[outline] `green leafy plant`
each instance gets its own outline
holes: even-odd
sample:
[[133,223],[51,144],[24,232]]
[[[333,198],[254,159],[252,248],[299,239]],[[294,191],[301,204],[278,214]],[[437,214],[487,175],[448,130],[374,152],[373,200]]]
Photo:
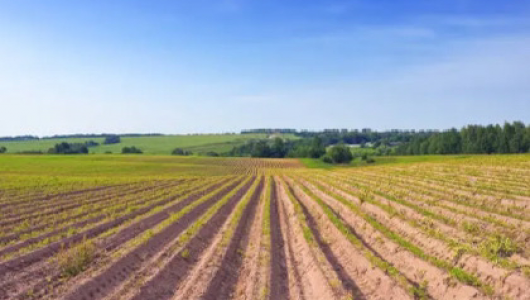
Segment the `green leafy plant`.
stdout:
[[182,251],[180,255],[181,255],[181,257],[185,258],[189,258],[190,254],[189,250],[187,249],[186,249]]
[[481,248],[482,252],[487,256],[493,259],[493,260],[497,260],[501,258],[509,257],[516,253],[520,251],[519,246],[513,241],[510,238],[497,234],[487,239],[487,240],[482,243]]
[[69,249],[64,249],[60,251],[57,257],[57,262],[61,271],[62,275],[66,277],[73,277],[77,275],[86,269],[93,260],[96,254],[96,247],[93,241],[85,239],[81,243]]

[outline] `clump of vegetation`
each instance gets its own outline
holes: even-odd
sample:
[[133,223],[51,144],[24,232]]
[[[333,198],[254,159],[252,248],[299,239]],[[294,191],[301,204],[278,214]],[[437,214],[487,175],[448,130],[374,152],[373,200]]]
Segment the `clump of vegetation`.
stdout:
[[130,147],[123,147],[122,150],[122,154],[141,154],[144,152],[140,149],[135,147],[136,146],[132,146]]
[[108,135],[110,136],[106,136],[104,142],[102,143],[107,144],[116,144],[121,142],[121,140],[120,136],[116,135]]
[[413,288],[413,295],[414,295],[416,299],[424,300],[425,299],[429,299],[428,291],[427,290],[428,286],[428,282],[427,280],[423,280],[418,286]]
[[5,153],[7,150],[7,148],[3,146],[1,147],[0,148],[0,153]]
[[68,277],[73,277],[87,269],[89,264],[91,263],[94,258],[96,254],[96,247],[93,241],[85,240],[79,244],[67,250],[61,250],[57,257],[57,261],[60,269],[63,276]]
[[85,144],[88,147],[95,147],[100,145],[100,144],[92,140],[88,140],[90,141],[86,141]]
[[190,255],[190,253],[188,249],[186,249],[181,252],[181,257],[185,258],[185,259],[189,257]]
[[325,154],[327,155],[322,156],[322,161],[326,163],[330,163],[329,164],[333,163],[333,160],[329,154]]
[[333,146],[326,155],[329,155],[329,157],[332,161],[334,163],[340,164],[352,162],[353,156],[351,152],[349,147],[343,144],[339,144],[334,146]]
[[509,257],[516,253],[520,251],[519,246],[513,241],[509,238],[498,234],[489,238],[481,244],[481,248],[482,252],[493,261],[497,261],[500,258],[504,258]]
[[88,154],[88,148],[86,144],[84,143],[71,143],[64,142],[56,144],[53,148],[48,149],[48,153],[53,154]]
[[181,148],[175,148],[172,152],[171,154],[173,155],[186,156],[187,156],[194,154],[190,151],[185,150]]
[[220,156],[217,152],[211,151],[207,152],[204,154],[207,156],[213,157],[217,157]]
[[461,226],[462,226],[463,230],[471,234],[477,234],[480,232],[480,228],[477,223],[464,221]]
[[20,151],[16,153],[18,154],[45,154],[42,151],[38,150],[28,150],[26,151]]
[[375,159],[374,158],[369,156],[367,153],[363,153],[361,156],[361,160],[367,162],[365,163],[370,164],[375,163]]

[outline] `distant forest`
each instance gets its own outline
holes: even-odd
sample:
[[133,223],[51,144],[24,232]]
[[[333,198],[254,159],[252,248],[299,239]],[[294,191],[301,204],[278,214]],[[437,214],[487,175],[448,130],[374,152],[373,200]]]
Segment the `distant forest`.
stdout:
[[459,130],[453,129],[433,134],[429,136],[415,136],[408,142],[397,146],[394,153],[402,155],[443,154],[459,154],[463,153],[476,154],[509,153],[526,153],[530,151],[530,125],[526,127],[524,123],[520,122],[516,122],[510,123],[506,122],[503,126],[499,125],[489,125],[485,126],[477,125],[469,125]]
[[[240,145],[233,147],[229,152],[207,152],[207,156],[241,156],[281,158],[285,157],[300,158],[322,158],[332,150],[330,146],[348,146],[354,156],[408,155],[443,154],[481,154],[504,153],[525,153],[530,152],[530,126],[518,121],[509,123],[485,125],[469,125],[459,129],[454,128],[442,131],[438,130],[401,130],[375,131],[368,128],[351,130],[347,129],[325,129],[321,131],[298,130],[285,128],[281,129],[266,128],[242,130],[240,134],[267,134],[269,138],[253,138]],[[0,141],[23,141],[65,138],[105,138],[103,144],[111,144],[120,143],[120,137],[164,136],[157,133],[144,134],[131,133],[129,134],[85,134],[57,135],[39,138],[31,135],[11,137],[1,137]],[[61,154],[88,153],[88,148],[100,145],[93,140],[82,143],[57,143],[54,148],[49,149],[48,153]],[[187,149],[176,148],[171,154],[176,155],[190,155],[193,153]],[[288,134],[298,137],[298,139],[290,139],[280,134]],[[6,148],[0,149],[0,153],[6,152]],[[123,153],[129,153],[127,148]]]
[[373,155],[415,155],[438,154],[481,154],[504,153],[525,153],[530,152],[530,127],[519,121],[507,122],[502,125],[469,125],[459,130],[454,128],[442,131],[436,130],[394,130],[378,132],[367,128],[359,130],[337,129],[326,129],[322,131],[313,131],[289,129],[262,129],[244,130],[241,134],[252,133],[290,133],[302,138],[298,140],[281,142],[275,139],[269,142],[263,141],[250,141],[245,145],[233,148],[229,155],[236,156],[279,157],[315,157],[317,152],[322,155],[322,149],[331,145],[342,144],[358,145],[363,148],[368,147],[374,149]]
[[61,135],[57,135],[42,137],[35,136],[31,135],[11,136],[4,137],[0,137],[0,141],[19,141],[40,140],[54,139],[71,138],[105,138],[109,136],[130,137],[156,136],[163,136],[163,134],[157,133],[139,134],[141,133],[115,134],[103,133],[101,134],[79,134]]

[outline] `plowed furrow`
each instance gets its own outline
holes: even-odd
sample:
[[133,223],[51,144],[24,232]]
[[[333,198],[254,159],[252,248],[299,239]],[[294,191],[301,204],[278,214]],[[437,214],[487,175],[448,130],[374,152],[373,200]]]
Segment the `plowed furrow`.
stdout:
[[398,184],[394,183],[390,186],[381,186],[378,181],[363,179],[361,181],[370,186],[378,187],[383,193],[395,194],[399,192],[407,191],[410,199],[420,199],[431,206],[438,206],[444,208],[448,208],[457,213],[467,216],[478,218],[489,218],[495,225],[503,227],[523,226],[530,227],[530,222],[527,221],[528,217],[524,214],[524,207],[510,207],[500,204],[497,199],[485,206],[483,201],[479,201],[474,197],[462,197],[447,191],[440,191],[433,188],[420,188],[421,183],[417,182],[411,182],[406,185]]
[[[66,300],[81,300],[100,299],[109,293],[142,267],[142,263],[147,260],[158,252],[166,245],[176,238],[182,232],[194,221],[198,218],[212,205],[220,199],[239,183],[236,182],[222,190],[206,201],[196,207],[177,221],[173,223],[151,238],[145,243],[136,248],[121,258],[105,271],[76,289],[64,298]],[[138,228],[134,228],[123,235],[128,236]]]
[[[494,286],[496,290],[517,299],[521,298],[526,287],[530,286],[530,280],[520,273],[513,270],[504,269],[485,259],[478,256],[478,253],[458,252],[463,250],[449,248],[451,247],[427,235],[403,221],[395,218],[390,218],[386,212],[373,206],[369,203],[364,203],[361,208],[385,226],[392,229],[397,233],[408,239],[428,254],[432,255],[441,259],[452,261],[454,265],[458,265],[468,272],[475,272],[481,280]],[[509,276],[509,280],[505,279]]]
[[[159,212],[138,221],[128,226],[111,236],[98,243],[98,247],[108,252],[120,246],[149,229],[155,226],[170,216],[170,214],[178,211],[183,207],[181,203],[184,202],[188,204],[213,191],[227,182],[229,180],[223,180],[212,185],[207,188],[192,194],[175,204],[170,206]],[[10,284],[2,285],[5,290],[9,285],[11,290],[16,289],[13,285],[17,285],[21,281],[31,282],[36,277],[32,274],[39,273],[44,275],[37,278],[48,277],[44,280],[41,280],[35,283],[30,289],[33,295],[43,295],[63,284],[63,281],[59,280],[61,276],[60,271],[52,266],[47,265],[43,265],[29,273],[23,274],[17,278]],[[189,194],[198,188],[194,186],[170,198],[174,199]],[[19,294],[24,298],[23,293]]]
[[[324,239],[322,235],[318,229],[318,225],[315,219],[309,212],[307,208],[300,200],[290,185],[289,190],[301,206],[309,227],[312,232],[316,242],[324,254],[326,258],[333,268],[344,289],[347,290],[354,299],[366,299],[366,298],[358,286],[349,274],[348,274],[335,255],[331,250],[330,246]],[[365,244],[364,240],[362,244]]]
[[171,197],[152,204],[147,207],[138,210],[134,212],[99,225],[95,227],[48,245],[47,246],[22,256],[0,263],[0,282],[1,282],[5,274],[11,274],[23,269],[33,264],[34,263],[47,258],[53,255],[66,246],[75,244],[86,238],[89,239],[97,236],[112,228],[124,223],[129,220],[146,213],[155,207],[167,204],[176,199],[178,197]]
[[[24,200],[27,201],[31,201],[32,203],[36,202],[47,201],[57,197],[65,197],[78,195],[82,194],[87,193],[102,191],[115,188],[119,188],[131,184],[121,184],[119,185],[105,186],[85,189],[81,190],[67,192],[54,194],[45,196],[43,197]],[[16,206],[14,205],[19,204],[23,201],[19,201],[15,202],[5,203],[0,204],[0,209],[8,208],[11,206]]]
[[[286,255],[289,290],[289,299],[309,300],[307,285],[304,285],[305,268],[310,268],[310,266],[304,265],[300,258],[297,256],[304,255],[299,251],[303,251],[302,244],[297,238],[292,226],[290,219],[295,217],[290,215],[286,207],[285,199],[279,196],[278,200],[280,219],[280,224],[285,230],[282,231],[283,236],[286,246]],[[277,191],[280,195],[281,185],[277,185],[278,190]]]
[[270,236],[267,236],[270,232],[269,218],[270,214],[266,213],[270,207],[270,177],[267,177],[257,209],[256,216],[252,222],[250,233],[250,238],[248,247],[243,259],[243,265],[240,272],[238,281],[233,299],[238,300],[264,299],[268,292],[269,271],[268,266],[270,251]]
[[286,220],[285,225],[287,234],[286,238],[291,251],[288,256],[291,262],[289,266],[296,280],[290,283],[296,287],[291,294],[291,299],[300,297],[302,299],[340,299],[347,296],[348,292],[339,284],[334,284],[339,282],[337,277],[332,268],[315,242],[315,238],[307,225],[307,221],[298,202],[289,191],[284,181],[280,179],[279,192],[279,197],[281,205],[280,215]]
[[80,202],[71,201],[65,202],[68,203],[73,202],[73,203],[62,206],[58,204],[50,204],[51,209],[46,209],[42,212],[42,208],[34,208],[24,214],[26,215],[19,215],[15,218],[0,222],[0,226],[4,227],[18,223],[27,220],[43,218],[43,217],[55,215],[79,208],[86,205],[91,205],[96,204],[110,200],[116,199],[116,198],[135,193],[140,193],[161,188],[166,188],[172,186],[171,184],[167,184],[162,186],[152,186],[146,187],[139,189],[133,189],[125,191],[117,195],[110,195],[104,196],[79,203]]
[[269,300],[287,300],[289,297],[289,290],[287,264],[285,254],[285,244],[283,238],[282,229],[280,223],[280,215],[279,213],[277,192],[275,180],[271,180],[270,226],[271,236],[271,253],[270,268],[271,272],[270,277],[270,289]]
[[150,216],[139,221],[126,228],[102,243],[102,247],[107,251],[111,251],[140,234],[162,222],[171,216],[171,214],[176,213],[193,202],[219,188],[228,182],[228,180],[224,180],[221,182],[217,183],[206,189],[197,193],[195,193],[165,210]]
[[367,242],[360,239],[361,236],[351,227],[348,227],[341,219],[331,220],[319,206],[310,199],[304,193],[299,193],[298,189],[292,189],[298,194],[298,198],[302,204],[306,207],[308,213],[313,216],[315,223],[326,238],[332,252],[347,273],[358,286],[362,295],[369,299],[407,299],[411,298],[407,293],[414,285],[400,274],[398,269],[391,266],[378,252],[373,252],[371,248],[366,248]]
[[250,225],[256,213],[256,208],[263,189],[264,179],[262,178],[242,216],[241,220],[237,226],[232,239],[229,244],[219,270],[215,275],[202,298],[207,300],[222,299],[228,299],[231,295],[237,282],[239,272],[243,259],[240,253],[245,253],[248,244],[250,229],[251,229]]
[[487,299],[485,295],[480,293],[478,289],[484,287],[483,283],[474,281],[469,283],[476,286],[467,285],[460,281],[466,280],[461,277],[459,281],[454,280],[454,282],[444,281],[447,276],[449,271],[457,270],[457,272],[463,272],[462,270],[453,268],[446,262],[433,258],[411,243],[402,239],[399,235],[392,231],[386,231],[384,225],[378,225],[375,228],[375,223],[366,221],[362,216],[355,213],[339,201],[316,190],[313,190],[325,204],[330,211],[345,224],[349,226],[350,230],[356,229],[357,234],[381,256],[385,260],[397,268],[411,282],[420,283],[414,279],[421,280],[428,280],[427,290],[429,294],[436,298],[446,295],[454,297],[473,297]]
[[[18,250],[56,235],[67,232],[68,230],[81,228],[87,225],[99,222],[109,216],[105,213],[97,215],[98,212],[106,209],[108,207],[101,207],[100,209],[88,210],[84,213],[60,220],[56,222],[50,221],[54,224],[46,224],[34,227],[31,229],[21,232],[5,236],[0,239],[0,243],[4,242],[4,243],[13,241],[20,237],[23,234],[29,234],[29,233],[44,229],[61,224],[60,221],[64,221],[63,227],[48,232],[44,232],[39,235],[21,240],[19,243],[0,249],[0,257],[4,255]],[[151,196],[142,200],[138,200],[138,197],[142,197],[144,195],[137,195],[139,196],[123,204],[121,209],[112,211],[116,214],[124,212],[127,208],[127,203],[134,205],[142,205],[154,200],[153,196]],[[94,217],[82,221],[83,216],[88,216],[89,214]],[[73,220],[78,220],[82,220],[78,222],[69,224],[68,221]]]
[[10,208],[10,210],[6,210],[6,214],[0,226],[9,225],[10,222],[15,222],[21,219],[25,219],[35,217],[39,217],[39,213],[47,213],[52,212],[59,208],[63,209],[67,209],[69,204],[75,204],[82,205],[86,203],[96,203],[99,201],[109,200],[113,197],[108,195],[116,195],[124,191],[129,191],[133,192],[137,190],[157,188],[157,186],[144,187],[140,188],[134,186],[130,186],[126,188],[121,187],[112,189],[107,189],[93,194],[91,193],[77,195],[73,197],[55,199],[51,200],[51,199],[43,203],[33,203],[33,201],[17,207]]
[[161,300],[170,299],[174,296],[175,288],[188,274],[191,269],[199,260],[204,251],[218,232],[236,205],[247,192],[256,178],[253,178],[234,194],[199,231],[189,242],[182,251],[186,251],[189,255],[176,255],[145,285],[140,290],[132,299],[136,300]]
[[124,190],[130,190],[139,189],[139,187],[134,185],[129,185],[127,186],[117,186],[110,189],[106,189],[90,192],[88,192],[67,197],[62,197],[52,198],[43,202],[35,201],[30,198],[29,200],[25,202],[15,206],[11,206],[5,209],[5,219],[21,216],[22,215],[27,216],[36,211],[43,211],[49,208],[57,207],[62,204],[76,202],[81,201],[85,201],[90,198],[95,199],[103,198],[107,195],[112,195]]

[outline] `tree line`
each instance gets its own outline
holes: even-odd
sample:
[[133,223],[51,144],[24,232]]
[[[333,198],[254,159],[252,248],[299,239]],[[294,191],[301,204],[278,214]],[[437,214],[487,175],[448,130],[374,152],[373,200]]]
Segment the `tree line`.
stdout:
[[[99,143],[92,140],[90,140],[83,143],[71,143],[63,142],[55,144],[55,146],[49,149],[48,152],[50,154],[88,154],[89,152],[88,148],[93,147],[99,146]],[[26,154],[39,154],[39,151],[30,151]]]
[[506,122],[501,126],[500,124],[483,126],[484,125],[469,125],[459,130],[454,128],[425,137],[416,136],[411,141],[399,145],[394,149],[393,154],[404,155],[445,154],[482,154],[505,153],[525,153],[530,152],[530,126],[525,126],[524,122],[516,121],[511,123]]
[[146,137],[153,136],[164,136],[164,134],[156,133],[149,133],[145,134],[137,133],[115,134],[105,133],[100,134],[76,134],[60,135],[56,135],[41,137],[31,135],[11,136],[0,137],[0,141],[8,142],[11,141],[18,141],[41,140],[54,139],[75,138],[106,138],[110,136],[125,137],[141,137],[148,136]]
[[289,140],[285,140],[279,137],[277,137],[272,140],[251,140],[240,146],[233,147],[232,150],[227,153],[227,156],[246,156],[266,158],[302,157],[315,158],[320,158],[326,151],[324,143],[320,137],[315,137],[311,139]]

